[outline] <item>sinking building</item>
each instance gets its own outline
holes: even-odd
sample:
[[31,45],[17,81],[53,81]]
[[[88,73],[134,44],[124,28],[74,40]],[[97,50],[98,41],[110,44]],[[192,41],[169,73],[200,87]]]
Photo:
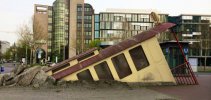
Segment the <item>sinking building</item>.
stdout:
[[194,81],[192,75],[189,70],[182,68],[178,67],[183,70],[183,74],[177,74],[181,71],[176,69],[178,68],[176,66],[173,70],[175,74],[174,76],[164,56],[157,39],[155,36],[160,33],[163,32],[169,28],[173,27],[176,24],[168,23],[164,23],[151,29],[141,33],[117,44],[106,48],[99,51],[95,48],[94,48],[74,57],[61,62],[50,68],[46,70],[47,74],[53,76],[57,81],[62,79],[67,81],[88,80],[92,80],[96,81],[101,80],[114,80],[122,82],[141,82],[146,83],[144,82],[151,83],[155,82],[164,83],[174,83],[183,82],[183,80],[177,80],[185,76]]
[[175,83],[175,80],[167,63],[155,35],[160,33],[175,25],[170,23],[165,23],[161,25],[139,34],[131,38],[117,44],[118,45],[111,46],[100,51],[93,49],[72,58],[64,61],[45,71],[50,75],[51,75],[58,80],[63,79],[68,81],[85,80],[92,80],[96,81],[101,80],[115,80],[123,82],[170,82]]

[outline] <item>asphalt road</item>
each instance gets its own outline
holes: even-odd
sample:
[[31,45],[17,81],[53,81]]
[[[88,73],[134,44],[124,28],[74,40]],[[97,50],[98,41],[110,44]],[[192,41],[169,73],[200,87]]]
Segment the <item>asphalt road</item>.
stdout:
[[199,85],[186,85],[170,86],[155,87],[149,88],[156,91],[159,92],[169,95],[179,98],[183,100],[211,100],[211,73],[198,73],[197,77],[196,77],[199,83]]
[[4,67],[4,72],[0,72],[3,73],[8,73],[16,67],[19,63],[5,63],[1,65]]

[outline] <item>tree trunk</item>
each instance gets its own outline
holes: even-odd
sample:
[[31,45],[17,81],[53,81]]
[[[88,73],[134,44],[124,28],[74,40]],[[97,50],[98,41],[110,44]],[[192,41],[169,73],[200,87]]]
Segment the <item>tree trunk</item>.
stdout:
[[33,58],[33,62],[35,65],[36,61],[36,48],[33,52],[34,57]]
[[33,57],[33,49],[31,49],[30,52],[30,65],[34,64],[33,63],[32,61]]
[[205,50],[205,54],[204,65],[205,63],[204,68],[205,66],[204,70],[205,72],[206,68],[206,66],[207,62],[206,64],[207,60],[207,49]]

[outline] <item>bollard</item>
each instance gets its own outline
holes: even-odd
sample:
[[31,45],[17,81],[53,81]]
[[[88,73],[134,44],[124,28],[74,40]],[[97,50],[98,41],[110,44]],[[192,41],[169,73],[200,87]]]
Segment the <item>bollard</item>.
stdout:
[[5,67],[1,66],[1,72],[4,72],[4,68]]

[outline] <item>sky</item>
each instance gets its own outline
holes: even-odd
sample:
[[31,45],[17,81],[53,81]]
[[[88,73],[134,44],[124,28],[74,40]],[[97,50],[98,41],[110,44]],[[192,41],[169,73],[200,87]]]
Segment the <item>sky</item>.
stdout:
[[[162,13],[166,13],[172,16],[174,16],[182,14],[204,14],[211,15],[211,0],[85,0],[85,2],[91,4],[95,10],[95,14],[96,13],[102,12],[106,10],[106,8],[114,8],[133,9],[155,9]],[[52,3],[56,0],[0,0],[0,40],[8,41],[12,44],[17,41],[18,37],[17,30],[20,25],[26,23],[30,23],[30,21],[33,15],[34,11],[34,4],[41,4],[52,5]]]

